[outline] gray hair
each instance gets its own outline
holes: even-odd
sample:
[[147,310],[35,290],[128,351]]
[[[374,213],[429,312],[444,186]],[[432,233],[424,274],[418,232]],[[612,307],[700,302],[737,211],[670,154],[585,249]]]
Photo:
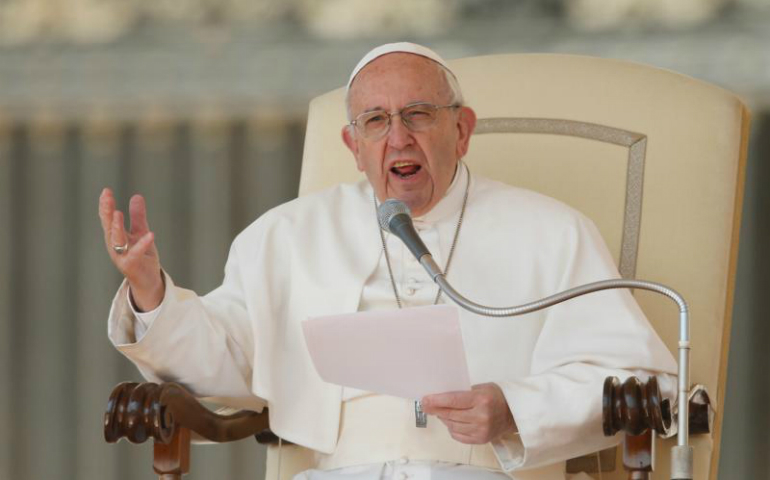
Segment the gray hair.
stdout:
[[[464,98],[458,81],[454,74],[448,69],[439,63],[433,62],[442,72],[446,83],[450,91],[451,94],[450,105],[464,105]],[[354,80],[346,92],[345,99],[345,104],[348,122],[353,120],[350,105],[350,93],[353,87]]]

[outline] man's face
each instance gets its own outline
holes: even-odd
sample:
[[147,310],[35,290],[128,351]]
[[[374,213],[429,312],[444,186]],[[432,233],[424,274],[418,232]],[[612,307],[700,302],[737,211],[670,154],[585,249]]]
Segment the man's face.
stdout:
[[[475,125],[475,115],[470,108],[465,107],[458,109],[442,109],[437,112],[436,122],[425,131],[411,132],[402,122],[400,116],[393,116],[388,134],[378,139],[365,139],[352,127],[344,127],[342,133],[344,141],[355,157],[358,169],[365,173],[379,200],[396,198],[406,203],[416,217],[428,212],[445,194],[452,180],[458,160],[467,152],[469,138]],[[420,56],[402,53],[391,53],[376,59],[360,71],[351,87],[349,100],[352,118],[372,110],[380,109],[393,113],[410,104],[424,102],[440,106],[449,104],[452,100],[450,89],[437,63]]]

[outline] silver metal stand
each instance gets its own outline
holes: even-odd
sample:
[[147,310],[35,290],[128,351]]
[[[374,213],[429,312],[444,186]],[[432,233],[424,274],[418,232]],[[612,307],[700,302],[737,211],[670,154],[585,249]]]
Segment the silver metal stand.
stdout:
[[461,295],[449,284],[440,268],[435,262],[430,254],[425,254],[418,260],[445,294],[461,307],[476,314],[493,317],[504,317],[522,315],[550,307],[579,296],[604,290],[624,288],[648,290],[664,295],[673,300],[679,306],[680,322],[678,377],[678,393],[679,405],[677,445],[672,447],[671,464],[671,480],[693,480],[693,450],[688,444],[688,427],[689,413],[688,396],[689,374],[689,354],[690,348],[688,308],[684,298],[672,289],[659,283],[637,280],[627,280],[619,279],[600,281],[576,287],[536,301],[518,306],[497,308],[484,306],[471,301]]

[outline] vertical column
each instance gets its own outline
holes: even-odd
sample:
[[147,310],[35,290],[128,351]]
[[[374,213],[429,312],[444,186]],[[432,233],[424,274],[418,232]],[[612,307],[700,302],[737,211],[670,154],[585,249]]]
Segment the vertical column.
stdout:
[[190,190],[189,204],[190,210],[190,233],[189,242],[191,287],[201,295],[220,285],[223,275],[223,270],[230,244],[233,239],[230,226],[231,187],[230,182],[231,163],[229,154],[229,125],[223,119],[207,121],[197,121],[192,127],[193,134],[190,138],[192,149],[189,166]]
[[75,327],[73,319],[76,258],[73,254],[72,235],[74,212],[67,193],[76,187],[77,161],[71,156],[74,131],[57,121],[34,124],[28,144],[29,157],[25,158],[18,193],[19,243],[14,255],[23,262],[17,272],[19,309],[15,313],[15,327],[20,331],[14,350],[14,364],[17,372],[15,384],[23,402],[15,413],[14,441],[18,442],[17,467],[14,478],[73,478],[74,442],[70,435],[74,429],[73,410],[76,395],[73,391],[71,366]]
[[270,118],[266,119],[253,119],[243,123],[233,133],[234,172],[236,176],[233,182],[235,192],[234,201],[234,208],[238,215],[237,221],[241,229],[270,208],[290,200],[297,196],[302,157],[303,137],[300,123],[289,118]]
[[770,177],[770,112],[759,112],[753,121],[746,171],[745,195],[740,240],[740,246],[733,313],[723,418],[718,478],[766,478],[770,467],[770,459],[766,453],[770,450],[770,439],[767,432],[770,427],[770,414],[768,398],[770,394],[767,366],[770,361],[767,346],[770,341],[770,325],[767,321],[768,302],[767,293],[770,289],[770,251],[767,246],[770,230],[767,220],[770,216],[770,192],[767,188]]
[[[4,394],[0,395],[0,432],[12,432],[12,424],[13,412],[12,397],[17,395],[13,374],[13,341],[14,337],[13,324],[13,297],[15,290],[15,282],[12,263],[14,243],[13,214],[13,184],[15,180],[14,158],[12,156],[13,128],[9,120],[0,115],[0,225],[4,226],[0,231],[0,383],[3,387]],[[15,443],[9,439],[0,445],[0,478],[13,478],[11,470],[12,460]]]
[[[118,367],[121,356],[111,345],[107,337],[107,318],[111,301],[121,281],[122,277],[112,264],[105,249],[101,226],[98,216],[98,199],[103,187],[111,187],[118,195],[122,193],[119,148],[120,128],[116,122],[93,121],[83,125],[78,187],[72,194],[79,214],[71,229],[76,238],[75,248],[80,267],[72,273],[78,286],[76,298],[71,300],[77,306],[73,326],[76,332],[77,346],[74,361],[74,383],[73,394],[77,395],[76,410],[76,427],[71,440],[77,449],[75,479],[94,480],[107,477],[114,478],[118,474],[117,449],[103,440],[103,415],[111,389],[121,380]],[[152,460],[147,459],[148,470]]]
[[[186,142],[185,150],[189,153],[183,166],[188,172],[189,194],[187,198],[189,218],[189,235],[182,240],[186,245],[189,279],[188,287],[202,295],[221,284],[224,266],[231,240],[229,221],[230,196],[227,124],[220,118],[201,118],[192,120],[188,125],[189,133],[178,140]],[[244,478],[233,474],[229,452],[231,444],[194,446],[191,457],[191,477],[200,479],[213,478]]]
[[297,197],[302,158],[303,142],[302,130],[298,127],[297,123],[288,118],[275,119],[262,120],[255,124],[254,159],[257,175],[249,179],[254,182],[257,194],[256,203],[260,214],[277,205]]

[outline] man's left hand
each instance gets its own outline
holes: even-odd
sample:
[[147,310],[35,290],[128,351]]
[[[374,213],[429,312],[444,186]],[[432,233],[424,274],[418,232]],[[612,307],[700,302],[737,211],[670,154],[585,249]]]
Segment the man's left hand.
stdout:
[[473,386],[470,392],[452,392],[425,396],[422,400],[423,411],[428,414],[437,416],[448,428],[452,438],[460,442],[468,444],[484,444],[496,439],[506,433],[517,431],[511,411],[499,386],[493,383],[487,383]]

